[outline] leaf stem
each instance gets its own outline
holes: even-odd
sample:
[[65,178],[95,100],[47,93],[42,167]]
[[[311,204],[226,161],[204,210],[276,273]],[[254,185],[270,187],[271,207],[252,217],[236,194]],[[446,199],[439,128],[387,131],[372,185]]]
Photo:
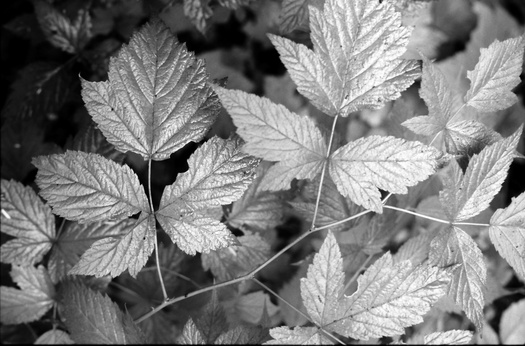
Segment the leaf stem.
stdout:
[[490,227],[490,224],[477,223],[463,222],[454,222],[453,225],[462,226],[473,226],[486,227]]
[[422,214],[415,212],[410,211],[405,209],[387,205],[382,206],[387,209],[397,210],[398,211],[409,214],[417,216],[434,221],[445,224],[452,224],[451,222],[437,218],[436,218]]
[[331,149],[335,131],[335,128],[339,114],[337,114],[334,118],[331,131],[329,140],[328,145],[326,157],[324,158],[319,185],[315,206],[314,213],[311,225],[310,230],[315,230],[315,224],[318,212],[318,211],[324,178],[327,167],[329,156],[330,158]]

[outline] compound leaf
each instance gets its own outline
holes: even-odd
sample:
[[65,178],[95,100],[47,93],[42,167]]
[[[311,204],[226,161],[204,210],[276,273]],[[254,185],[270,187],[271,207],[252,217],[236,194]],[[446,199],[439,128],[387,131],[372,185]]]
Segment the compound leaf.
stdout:
[[119,51],[118,56],[110,60],[108,81],[100,82],[89,82],[82,79],[82,96],[89,112],[109,142],[122,152],[131,151],[140,155],[145,159],[164,160],[191,140],[197,142],[202,139],[215,119],[220,108],[217,98],[208,84],[208,80],[203,61],[195,58],[193,54],[187,51],[184,44],[180,44],[160,19],[155,19],[141,28],[131,39],[130,43]]
[[0,319],[3,324],[14,324],[31,322],[39,319],[53,306],[55,297],[55,291],[54,286],[50,279],[46,269],[42,265],[37,268],[30,266],[23,266],[13,265],[10,274],[14,282],[17,283],[21,290],[15,288],[3,286],[0,287]]
[[488,48],[481,48],[481,54],[478,62],[473,71],[468,71],[467,76],[471,81],[471,85],[465,96],[465,103],[483,112],[491,112],[505,109],[517,102],[518,98],[511,90],[520,83],[520,74],[522,69],[523,59],[523,51],[525,48],[525,40],[523,35],[519,37],[513,38],[501,42],[497,40],[491,44]]
[[468,318],[474,322],[480,332],[482,329],[482,325],[484,320],[483,313],[484,304],[485,300],[484,295],[487,273],[486,266],[481,251],[473,239],[461,229],[455,226],[452,226],[441,230],[432,241],[429,256],[430,263],[437,265],[443,268],[456,265],[452,273],[452,277],[447,289],[447,295],[451,297],[465,312]]
[[296,327],[292,329],[288,327],[278,327],[270,329],[270,334],[273,339],[264,343],[266,345],[329,345],[334,344],[316,327]]
[[522,125],[515,133],[507,138],[486,147],[478,154],[473,156],[462,179],[460,172],[456,166],[456,177],[450,183],[446,184],[442,194],[449,197],[442,200],[444,208],[451,217],[451,221],[459,221],[467,219],[477,215],[488,207],[493,198],[500,190],[503,182],[507,175],[507,171],[515,155],[515,152],[523,127]]
[[379,259],[363,274],[358,279],[358,290],[350,297],[344,296],[336,310],[337,319],[325,328],[345,336],[363,340],[385,336],[392,336],[404,333],[404,328],[423,322],[422,316],[426,314],[437,300],[444,295],[450,276],[444,271],[426,264],[413,267],[410,261],[394,262],[389,252]]
[[40,195],[45,198],[52,207],[55,213],[65,218],[82,223],[113,219],[121,219],[142,211],[149,212],[149,208],[146,195],[136,175],[131,168],[126,165],[122,166],[97,154],[74,151],[65,151],[67,153],[35,157],[32,162],[38,169],[36,182],[40,188]]
[[337,317],[335,314],[343,288],[344,284],[343,262],[339,247],[333,233],[329,231],[319,251],[314,257],[313,263],[308,268],[307,277],[301,280],[301,295],[305,306],[309,315],[317,325],[324,326],[334,321]]
[[239,134],[247,143],[242,147],[244,152],[269,161],[277,161],[278,163],[269,169],[261,183],[261,189],[275,191],[289,188],[292,179],[312,179],[321,171],[324,158],[326,156],[327,148],[325,140],[313,119],[293,113],[283,106],[273,103],[268,99],[236,90],[229,90],[215,86],[214,88],[223,105],[231,116]]
[[270,39],[278,51],[285,66],[298,87],[298,91],[308,98],[317,108],[331,116],[339,115],[345,116],[364,107],[377,108],[385,102],[399,97],[401,92],[410,86],[420,73],[416,61],[402,60],[401,55],[405,53],[410,35],[410,30],[401,26],[401,16],[389,2],[332,0],[326,0],[322,11],[313,6],[309,6],[311,35],[314,51],[301,44],[295,43],[287,39],[271,35]]
[[175,183],[166,187],[161,198],[159,209],[156,214],[158,220],[163,228],[170,236],[173,242],[177,244],[181,250],[189,254],[194,254],[198,252],[207,252],[234,244],[234,239],[230,231],[223,224],[209,216],[209,208],[231,203],[240,197],[255,177],[255,169],[260,161],[241,152],[240,151],[241,140],[237,138],[232,140],[225,140],[214,137],[197,149],[188,161],[189,170],[179,175]]
[[246,231],[244,235],[237,238],[241,245],[232,245],[228,247],[215,250],[209,253],[205,253],[201,255],[202,265],[205,270],[210,270],[219,282],[230,280],[245,274],[252,270],[269,258],[270,252],[270,247],[268,243],[257,234],[252,234]]
[[522,280],[525,280],[525,193],[521,193],[518,197],[513,198],[511,203],[506,209],[498,209],[492,216],[490,221],[489,234],[490,238],[496,249],[500,254],[511,266]]
[[98,278],[108,274],[115,278],[127,269],[131,276],[135,277],[145,265],[154,248],[155,234],[155,218],[151,215],[142,214],[138,220],[128,219],[127,222],[121,225],[121,236],[117,237],[108,237],[98,240],[81,256],[80,260],[69,272],[69,274],[94,275]]
[[78,282],[68,282],[63,289],[63,296],[61,302],[63,306],[64,320],[72,339],[78,344],[117,344],[144,343],[144,338],[142,332],[132,320],[129,315],[124,314],[119,308],[117,304],[111,301],[109,297],[91,289]]
[[341,194],[348,197],[355,203],[378,213],[382,213],[382,207],[379,189],[403,194],[408,192],[407,187],[412,186],[425,179],[434,173],[442,156],[441,152],[434,148],[418,142],[411,142],[390,136],[369,136],[349,143],[338,149],[332,154],[329,166],[331,176]]
[[81,256],[94,242],[104,238],[124,236],[129,229],[134,220],[125,219],[120,221],[114,222],[107,221],[103,222],[95,222],[87,224],[69,223],[64,227],[57,240],[54,242],[48,264],[48,269],[53,282],[57,282],[66,277],[69,271],[79,260]]
[[41,200],[31,187],[26,187],[19,183],[13,180],[9,181],[1,179],[1,203],[2,209],[1,220],[2,226],[1,231],[16,238],[8,241],[1,245],[0,258],[1,262],[22,265],[32,265],[41,261],[43,257],[51,248],[56,235],[55,226],[55,220],[50,208],[45,204]]

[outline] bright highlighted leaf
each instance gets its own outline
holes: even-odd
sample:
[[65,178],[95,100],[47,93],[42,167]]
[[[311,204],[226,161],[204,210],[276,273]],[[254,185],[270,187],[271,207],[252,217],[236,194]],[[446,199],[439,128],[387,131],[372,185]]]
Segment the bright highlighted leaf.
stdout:
[[53,329],[46,332],[39,337],[35,342],[35,344],[44,344],[48,345],[53,344],[57,345],[60,344],[74,344],[74,342],[71,338],[69,334],[61,330],[57,329]]
[[426,265],[412,266],[409,260],[395,264],[389,252],[379,259],[362,275],[358,279],[358,290],[351,296],[343,299],[337,309],[337,319],[325,328],[345,336],[363,340],[385,336],[400,335],[404,333],[404,328],[423,322],[423,316],[428,312],[433,304],[444,294],[449,278],[447,273],[437,268]]
[[70,274],[93,275],[97,277],[101,277],[108,274],[115,278],[127,269],[131,276],[135,277],[145,265],[154,248],[155,234],[155,221],[152,215],[144,216],[143,215],[142,214],[138,220],[128,219],[125,225],[121,225],[121,233],[125,235],[117,237],[106,237],[95,242],[91,246],[82,256],[79,261],[69,272]]
[[332,154],[329,167],[331,176],[341,194],[348,197],[355,203],[378,213],[382,212],[380,189],[396,193],[404,194],[408,192],[407,187],[415,185],[419,182],[424,180],[434,173],[443,154],[434,148],[418,142],[410,142],[390,136],[369,136],[349,143],[337,150]]
[[45,198],[52,207],[55,213],[65,218],[82,223],[113,219],[122,219],[142,211],[149,212],[149,208],[146,195],[136,175],[131,168],[126,165],[122,166],[97,154],[90,154],[78,151],[68,151],[64,154],[59,154],[35,157],[32,162],[38,169],[36,181],[40,189],[40,195]]
[[143,344],[145,340],[142,332],[134,322],[129,315],[123,313],[116,303],[112,302],[109,297],[91,289],[78,282],[67,282],[63,288],[63,298],[61,302],[63,305],[64,320],[72,339],[78,344]]
[[485,301],[484,294],[486,282],[487,272],[486,266],[481,251],[473,239],[460,228],[453,226],[440,231],[432,241],[429,256],[430,263],[444,268],[451,266],[458,265],[453,271],[451,280],[447,288],[447,295],[451,297],[465,312],[468,318],[474,322],[479,331],[481,331],[484,319],[483,310]]
[[316,107],[327,114],[344,116],[363,108],[377,108],[387,101],[398,98],[401,92],[410,86],[419,75],[418,62],[399,59],[405,53],[410,35],[410,30],[401,26],[401,16],[389,2],[365,1],[327,0],[322,11],[313,6],[309,6],[311,37],[314,48],[313,52],[305,46],[270,34],[270,39],[278,51],[285,66],[298,87],[298,91],[308,98]]
[[0,231],[16,238],[7,241],[1,246],[0,257],[1,262],[22,265],[32,265],[41,261],[44,255],[50,250],[56,234],[55,227],[55,220],[50,208],[46,205],[41,200],[31,187],[26,187],[19,183],[13,180],[9,181],[1,179],[1,209],[2,207],[1,220],[2,226]]
[[519,37],[513,38],[501,42],[497,40],[491,44],[488,48],[481,48],[481,54],[478,62],[473,71],[468,71],[467,75],[471,82],[470,88],[465,96],[465,103],[483,112],[491,112],[505,109],[517,102],[518,98],[511,90],[520,83],[520,75],[522,68],[525,45],[525,39],[523,35]]
[[190,317],[183,328],[182,333],[177,339],[177,344],[186,345],[202,345],[206,344],[204,339],[202,335],[196,326],[191,317]]
[[316,327],[296,327],[293,329],[286,327],[278,327],[270,329],[270,334],[273,339],[264,343],[266,345],[330,345],[334,343],[329,339]]
[[243,151],[251,155],[262,158],[268,161],[277,161],[278,163],[269,169],[261,183],[261,189],[275,191],[289,188],[292,179],[312,179],[321,172],[323,160],[327,152],[326,142],[313,119],[293,113],[283,106],[276,104],[265,98],[239,91],[229,90],[218,87],[214,87],[223,105],[231,116],[239,134],[247,143],[243,146]]
[[225,140],[214,137],[197,149],[188,161],[189,170],[179,175],[175,183],[165,188],[156,216],[165,231],[182,251],[192,255],[198,252],[206,252],[228,246],[234,243],[234,237],[225,225],[214,219],[209,213],[209,208],[231,203],[240,197],[255,177],[255,169],[260,161],[240,152],[241,139]]
[[69,223],[65,226],[53,246],[48,264],[49,273],[54,283],[66,277],[70,269],[79,262],[81,256],[94,242],[104,238],[124,236],[128,232],[130,227],[135,220],[126,219],[116,222],[104,221],[106,222],[95,222],[87,224]]
[[407,340],[407,344],[412,345],[424,344],[425,345],[463,345],[470,344],[473,334],[471,331],[465,330],[450,330],[445,332],[438,332],[432,333],[425,335],[416,335]]
[[521,279],[525,281],[525,193],[521,193],[518,197],[513,198],[511,203],[506,209],[499,209],[491,216],[489,231],[489,236],[495,247],[502,257],[505,258]]
[[301,295],[305,306],[312,321],[318,325],[323,326],[332,322],[338,317],[335,313],[341,297],[344,284],[343,262],[340,250],[336,240],[331,230],[327,235],[319,251],[314,258],[313,264],[309,266],[306,278],[301,279]]
[[175,37],[161,20],[153,20],[132,36],[129,44],[120,50],[117,57],[110,60],[108,82],[89,82],[82,79],[82,96],[89,112],[109,142],[122,152],[132,151],[147,159],[164,160],[191,140],[197,142],[202,139],[215,119],[220,107],[217,98],[207,83],[208,79],[204,66],[204,62],[195,58],[193,54],[187,51],[184,44],[178,43]]
[[42,265],[37,268],[30,266],[23,266],[13,265],[10,275],[15,283],[17,283],[21,290],[15,288],[3,286],[0,287],[0,319],[3,324],[15,324],[31,322],[39,319],[54,305],[55,291],[54,286],[50,279],[46,269]]
[[450,183],[445,183],[445,187],[441,195],[441,201],[444,207],[452,221],[462,221],[477,215],[487,208],[494,197],[500,190],[503,182],[507,175],[507,171],[515,155],[515,152],[523,127],[520,127],[514,134],[505,139],[486,147],[478,154],[473,156],[463,177],[458,167],[455,168],[454,177]]

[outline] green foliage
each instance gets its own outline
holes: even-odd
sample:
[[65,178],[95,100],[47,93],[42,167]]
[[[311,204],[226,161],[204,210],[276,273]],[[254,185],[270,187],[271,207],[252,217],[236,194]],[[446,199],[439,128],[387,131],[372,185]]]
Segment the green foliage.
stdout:
[[[21,69],[2,110],[1,263],[11,280],[1,277],[1,332],[6,335],[28,324],[37,343],[313,344],[384,342],[415,344],[466,344],[482,336],[500,341],[525,342],[525,330],[506,326],[523,318],[523,299],[504,309],[496,304],[499,297],[522,294],[525,277],[525,191],[511,192],[507,186],[512,164],[523,161],[523,97],[520,83],[525,47],[524,29],[477,48],[476,58],[459,58],[464,73],[456,76],[447,65],[426,56],[425,42],[416,40],[424,24],[410,19],[439,14],[439,3],[403,1],[291,0],[253,2],[249,0],[188,0],[145,3],[122,0],[56,2],[34,0],[30,23],[22,17],[5,26],[12,31],[33,26],[37,33],[28,37],[47,49],[57,61],[33,61]],[[239,48],[220,48],[225,61],[205,61],[178,39],[220,41],[220,29],[241,21],[255,62],[260,46],[277,54],[287,74],[280,81],[283,92],[264,90],[271,82]],[[232,58],[251,68],[248,82],[222,79]],[[501,308],[501,328],[496,332],[488,311]],[[50,143],[60,124],[76,130]],[[243,85],[243,90],[233,90],[231,85]]]

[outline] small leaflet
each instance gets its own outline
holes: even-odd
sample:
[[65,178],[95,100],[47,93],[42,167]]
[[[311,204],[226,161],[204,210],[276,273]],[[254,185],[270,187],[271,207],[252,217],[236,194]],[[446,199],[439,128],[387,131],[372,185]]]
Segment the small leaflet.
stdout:
[[484,319],[483,310],[485,302],[485,297],[487,270],[482,253],[474,240],[466,233],[461,229],[455,226],[451,226],[440,231],[432,241],[430,246],[429,261],[432,264],[444,268],[451,266],[457,266],[453,269],[451,279],[446,290],[449,297],[453,298],[456,304],[463,309],[470,320],[473,321],[478,331],[482,330]]
[[309,316],[316,325],[324,326],[339,318],[335,313],[339,304],[344,284],[343,262],[340,250],[332,231],[329,231],[319,251],[314,257],[313,264],[308,267],[307,277],[301,280],[301,295]]
[[91,18],[88,11],[83,9],[79,10],[76,19],[72,21],[61,13],[46,1],[40,0],[33,0],[36,17],[47,40],[54,46],[61,49],[66,52],[73,54],[81,52],[84,47],[92,37],[91,28]]
[[508,169],[515,155],[515,151],[524,126],[521,126],[514,134],[504,139],[484,148],[479,154],[475,155],[471,159],[464,175],[461,180],[461,170],[458,171],[459,167],[455,167],[455,178],[449,183],[445,183],[445,188],[442,194],[441,200],[445,210],[451,218],[451,221],[460,221],[465,220],[477,215],[487,208],[494,197],[500,190],[503,182],[506,178]]
[[408,141],[390,136],[378,136],[374,135],[351,142],[336,150],[331,156],[329,167],[330,175],[341,194],[348,197],[355,203],[375,212],[382,213],[381,195],[379,189],[385,190],[394,193],[404,194],[408,192],[407,187],[415,185],[419,182],[424,180],[434,173],[443,155],[439,150],[421,143]]
[[523,59],[523,52],[525,48],[525,35],[501,41],[496,40],[487,48],[481,48],[481,54],[478,62],[473,71],[468,71],[467,76],[471,81],[471,85],[465,96],[465,103],[473,107],[482,112],[492,112],[505,109],[517,102],[518,98],[511,90],[520,83],[520,74],[522,69]]
[[34,344],[47,344],[45,345],[54,344],[54,345],[61,344],[74,344],[74,342],[71,338],[69,334],[61,330],[57,329],[53,329],[46,332],[40,336],[38,338],[35,342]]
[[38,169],[36,182],[40,189],[40,194],[52,206],[54,213],[67,219],[84,223],[111,219],[115,220],[122,219],[142,211],[149,212],[147,198],[137,176],[127,164],[122,166],[97,154],[74,151],[66,151],[66,153],[34,157],[32,162]]
[[132,320],[129,315],[123,313],[118,306],[109,297],[91,289],[79,282],[71,281],[67,281],[63,288],[63,297],[61,301],[64,320],[68,330],[76,344],[117,344],[144,343],[144,338],[142,332],[139,328]]
[[503,313],[501,317],[500,324],[500,331],[501,343],[509,345],[516,344],[522,344],[525,340],[525,326],[523,322],[525,318],[525,299],[521,299],[521,300],[510,305]]
[[206,343],[200,332],[193,321],[191,317],[190,317],[184,326],[182,333],[177,339],[177,344],[186,345],[205,345]]
[[511,203],[506,209],[497,209],[490,219],[489,236],[496,249],[499,253],[510,265],[521,279],[525,281],[525,193],[521,193],[518,197],[513,198]]
[[20,183],[13,180],[8,181],[3,179],[1,181],[1,209],[2,207],[1,220],[2,226],[0,231],[16,238],[7,241],[0,247],[0,262],[21,265],[32,265],[41,261],[45,255],[51,248],[56,236],[55,224],[55,220],[50,208],[45,204],[41,200],[31,187],[25,187]]
[[223,248],[235,243],[235,238],[225,225],[213,218],[210,212],[210,208],[228,204],[240,198],[255,177],[255,170],[260,161],[240,151],[241,141],[238,137],[227,140],[214,137],[198,148],[188,161],[189,170],[179,175],[175,183],[166,187],[161,198],[159,209],[156,214],[157,219],[165,231],[179,248],[188,254],[193,255],[197,252],[207,253],[212,250]]
[[399,58],[405,53],[411,31],[401,25],[401,16],[390,3],[362,0],[355,1],[339,0],[326,0],[322,11],[313,5],[309,7],[310,28],[314,51],[303,45],[281,37],[269,35],[270,39],[280,54],[281,60],[298,87],[298,91],[310,100],[315,107],[331,116],[339,115],[345,117],[352,112],[365,108],[379,108],[384,102],[399,98],[401,92],[410,86],[420,73],[416,60],[404,60]]
[[13,265],[10,274],[12,279],[21,289],[17,289],[12,287],[0,286],[0,321],[5,325],[31,322],[40,319],[55,303],[55,288],[44,266],[41,265],[37,268],[26,265],[23,266]]
[[264,345],[330,345],[334,343],[326,337],[317,327],[296,327],[292,329],[288,327],[278,327],[270,329],[270,334],[273,339],[264,343]]
[[444,293],[450,279],[448,274],[440,269],[426,265],[412,266],[409,260],[395,264],[390,253],[386,253],[371,266],[358,279],[358,289],[352,296],[343,298],[335,313],[337,317],[336,321],[325,327],[344,336],[364,340],[386,336],[400,335],[404,333],[404,328],[423,322],[423,317]]
[[110,59],[108,81],[100,82],[90,82],[82,79],[82,96],[89,113],[109,142],[122,152],[131,151],[140,155],[145,159],[164,160],[190,141],[198,142],[202,139],[215,119],[220,109],[220,105],[209,84],[203,60],[195,59],[194,54],[187,51],[184,44],[179,43],[166,25],[159,19],[153,19],[132,36],[129,45],[123,47],[115,58]]
[[275,104],[265,97],[261,97],[238,90],[228,90],[214,85],[214,90],[219,96],[221,102],[231,116],[239,134],[246,142],[243,147],[243,151],[251,155],[270,161],[279,162],[268,170],[260,185],[261,189],[275,191],[289,189],[292,179],[313,179],[321,172],[323,161],[327,152],[326,141],[313,119],[292,112],[282,105]]
[[231,245],[228,247],[215,250],[208,253],[203,253],[201,259],[204,270],[210,270],[218,282],[227,281],[241,276],[251,271],[268,259],[270,255],[270,247],[268,243],[257,234],[252,234],[245,230],[245,235],[238,237],[239,245]]
[[200,317],[195,320],[195,324],[206,344],[212,344],[216,340],[218,336],[227,331],[229,327],[225,313],[218,299],[217,291],[213,290],[211,294],[211,299],[200,313]]
[[324,2],[324,0],[285,0],[282,2],[279,20],[279,27],[281,35],[285,35],[295,30],[308,30],[309,26],[309,13],[308,6],[314,6],[321,10]]
[[260,184],[266,173],[271,167],[271,163],[263,161],[259,165],[256,170],[256,178],[240,198],[232,204],[231,210],[226,217],[226,222],[232,227],[240,229],[247,226],[251,229],[260,231],[264,231],[275,227],[283,222],[283,217],[285,209],[285,203],[282,198],[278,193],[262,190]]
[[132,277],[136,277],[139,272],[143,268],[154,249],[155,233],[155,218],[151,215],[144,216],[143,213],[137,221],[130,219],[127,225],[122,225],[121,233],[125,233],[125,235],[118,237],[106,237],[95,242],[91,246],[82,256],[79,261],[69,272],[69,274],[86,275],[94,275],[97,277],[108,275],[115,277],[119,275],[127,269]]
[[48,270],[50,276],[55,283],[66,277],[70,269],[79,262],[81,256],[94,242],[103,238],[124,236],[136,221],[129,218],[115,222],[106,221],[104,222],[95,222],[87,224],[71,223],[66,224],[57,240],[53,244],[48,263]]

